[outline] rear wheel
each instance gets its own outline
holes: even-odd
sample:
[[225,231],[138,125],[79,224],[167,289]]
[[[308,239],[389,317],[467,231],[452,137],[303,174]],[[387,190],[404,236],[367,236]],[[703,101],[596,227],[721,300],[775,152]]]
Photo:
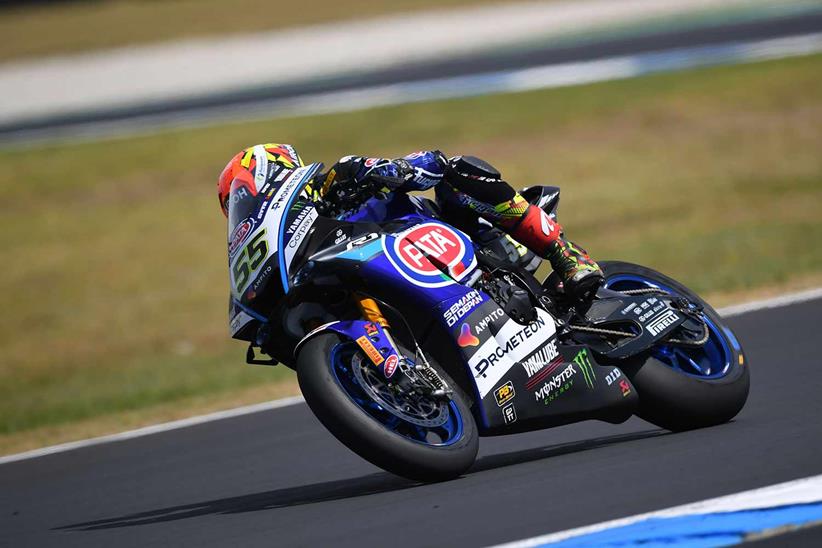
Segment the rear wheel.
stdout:
[[618,291],[656,288],[687,299],[703,308],[703,318],[708,329],[708,340],[699,346],[658,343],[648,354],[617,364],[623,369],[637,389],[640,397],[639,417],[667,429],[677,431],[716,425],[729,421],[742,409],[749,391],[749,370],[741,347],[734,334],[712,307],[687,287],[660,273],[642,266],[624,262],[606,261],[600,263],[605,275],[605,288]]
[[[401,476],[420,481],[440,481],[455,478],[467,470],[474,462],[478,448],[478,432],[467,402],[454,383],[430,357],[428,362],[455,391],[451,398],[437,398],[398,389],[395,382],[388,382],[353,341],[346,340],[335,334],[327,333],[318,335],[306,342],[298,355],[297,370],[300,387],[310,408],[327,429],[350,449],[375,465]],[[410,355],[407,350],[400,348],[404,355]]]

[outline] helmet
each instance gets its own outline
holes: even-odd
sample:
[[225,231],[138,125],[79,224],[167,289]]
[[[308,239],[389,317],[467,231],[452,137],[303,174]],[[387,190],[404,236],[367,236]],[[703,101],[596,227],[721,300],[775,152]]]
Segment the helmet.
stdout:
[[257,168],[266,165],[275,164],[287,169],[293,169],[305,165],[292,145],[268,143],[247,148],[235,155],[227,164],[220,175],[217,185],[219,201],[224,215],[228,217],[229,200],[232,191],[242,187],[246,188],[251,195],[256,195],[259,189],[267,180],[270,172],[257,174]]

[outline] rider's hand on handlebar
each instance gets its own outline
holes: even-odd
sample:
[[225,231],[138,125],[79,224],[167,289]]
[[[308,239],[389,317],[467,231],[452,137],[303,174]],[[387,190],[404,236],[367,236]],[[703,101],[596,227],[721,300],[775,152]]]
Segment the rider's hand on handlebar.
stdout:
[[[315,181],[317,186],[322,185],[321,198],[318,209],[321,214],[335,216],[345,211],[357,210],[364,202],[373,197],[384,199],[386,195],[404,181],[398,178],[375,175],[370,175],[360,180],[353,177],[339,177],[339,172],[331,174],[334,168],[327,173],[319,175]],[[329,182],[329,174],[333,178]]]

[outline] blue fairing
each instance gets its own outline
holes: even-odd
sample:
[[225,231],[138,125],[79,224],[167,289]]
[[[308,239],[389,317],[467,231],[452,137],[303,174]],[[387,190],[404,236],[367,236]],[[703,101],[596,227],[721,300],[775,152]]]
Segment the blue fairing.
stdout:
[[[393,220],[397,227],[393,233],[385,233],[380,238],[341,252],[335,258],[362,262],[360,273],[363,278],[383,287],[392,294],[398,304],[410,303],[415,307],[423,306],[432,311],[437,310],[447,301],[457,299],[474,290],[462,284],[476,268],[476,258],[473,244],[467,235],[433,217],[434,213],[424,199],[409,196],[404,193],[394,193],[384,200],[371,199],[358,211],[345,217],[349,222],[371,222],[384,223],[388,220]],[[451,268],[433,269],[428,265],[430,272],[426,273],[413,269],[413,256],[409,258],[401,248],[409,249],[412,244],[402,239],[403,235],[409,236],[417,227],[431,227],[435,231],[442,231],[437,236],[448,238],[444,242],[447,251],[452,251],[449,242],[458,243],[459,251]],[[419,260],[426,253],[420,253]]]
[[358,343],[362,346],[370,344],[369,349],[373,347],[383,360],[378,365],[387,378],[392,375],[393,371],[388,374],[385,370],[385,365],[391,356],[400,354],[399,349],[395,348],[380,325],[364,320],[338,321],[320,327],[307,334],[296,346],[295,353],[309,339],[321,333],[328,332],[333,332],[353,341],[361,341],[364,337],[369,343]]
[[394,192],[384,199],[371,198],[357,211],[342,218],[351,222],[375,222],[379,223],[413,214],[420,214],[432,217],[433,213],[423,199],[415,196],[410,196],[402,192]]

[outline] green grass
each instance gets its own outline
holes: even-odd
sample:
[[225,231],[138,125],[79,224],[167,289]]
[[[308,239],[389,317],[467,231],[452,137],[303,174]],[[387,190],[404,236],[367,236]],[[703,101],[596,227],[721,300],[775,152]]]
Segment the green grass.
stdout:
[[598,258],[619,258],[656,267],[701,292],[736,292],[818,279],[822,263],[822,141],[822,55],[792,60],[710,69],[571,88],[411,105],[308,118],[286,119],[179,132],[124,140],[0,153],[0,245],[4,264],[0,279],[0,443],[42,428],[70,428],[74,423],[207,397],[220,398],[258,385],[275,385],[287,372],[243,365],[244,346],[228,339],[226,321],[227,281],[224,220],[217,207],[216,176],[234,152],[253,143],[279,140],[294,143],[306,159],[330,162],[347,153],[398,155],[421,148],[438,147],[449,153],[474,153],[496,164],[515,186],[549,182],[564,187],[560,217],[569,235]]
[[67,1],[58,5],[33,5],[3,9],[0,13],[0,62],[41,55],[59,54],[169,40],[210,36],[239,35],[282,28],[429,9],[443,9],[475,4],[488,4],[492,0],[393,0],[389,2],[370,0],[306,0],[297,4],[280,4],[266,0],[165,0],[161,2],[142,0]]

